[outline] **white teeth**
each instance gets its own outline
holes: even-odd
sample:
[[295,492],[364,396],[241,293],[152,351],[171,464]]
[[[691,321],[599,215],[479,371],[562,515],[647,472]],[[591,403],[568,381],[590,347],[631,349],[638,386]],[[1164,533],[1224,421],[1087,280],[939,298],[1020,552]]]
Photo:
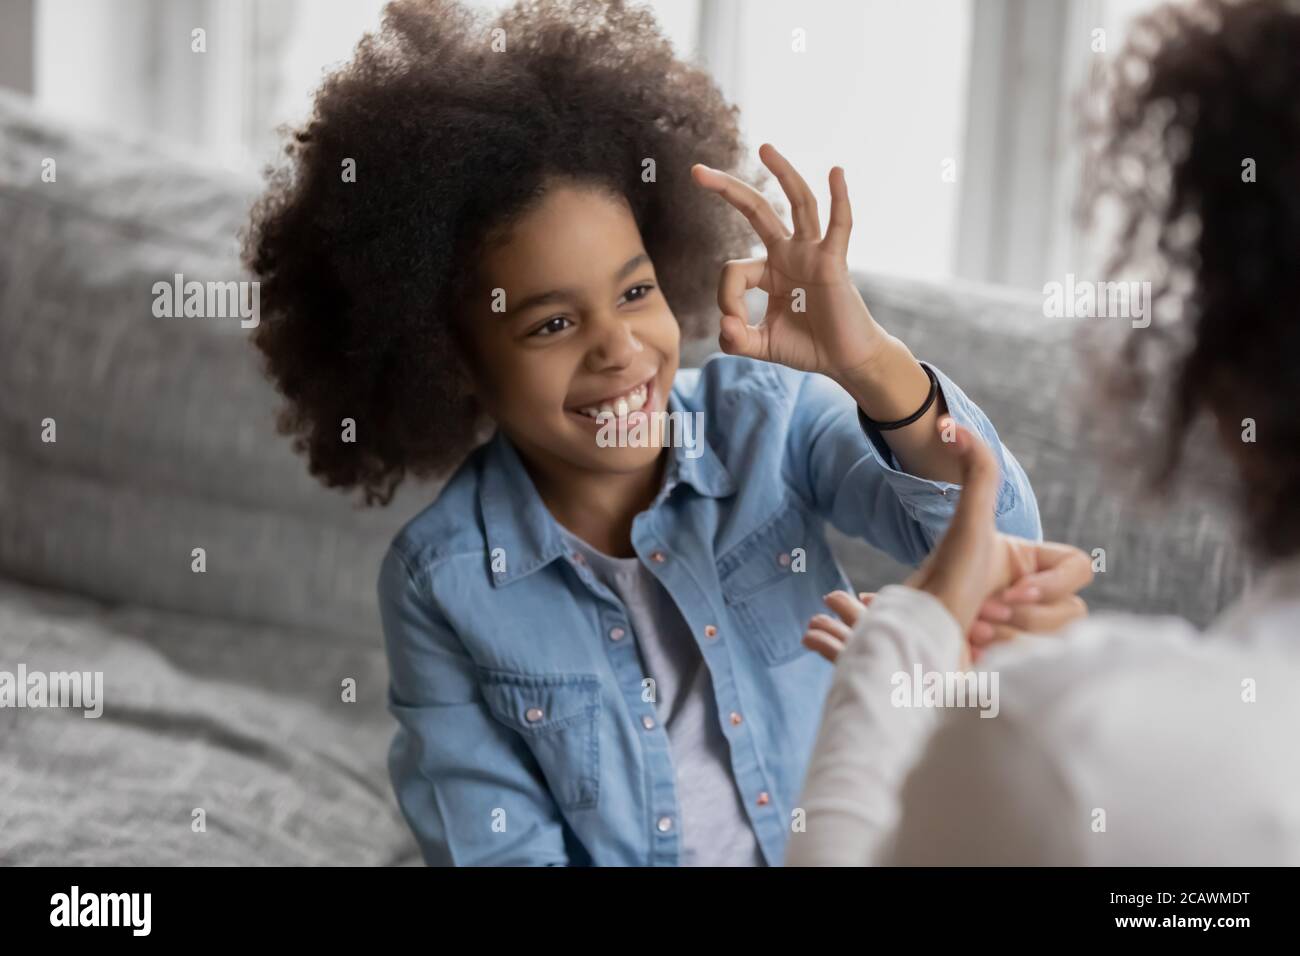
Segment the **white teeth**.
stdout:
[[644,407],[648,396],[648,386],[644,384],[635,387],[627,393],[596,406],[585,407],[578,410],[581,414],[596,419],[603,415],[609,415],[621,418]]

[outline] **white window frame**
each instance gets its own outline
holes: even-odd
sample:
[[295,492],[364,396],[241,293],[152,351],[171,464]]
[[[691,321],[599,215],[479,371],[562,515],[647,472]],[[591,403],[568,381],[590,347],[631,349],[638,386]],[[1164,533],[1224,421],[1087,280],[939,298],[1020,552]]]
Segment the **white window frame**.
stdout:
[[1073,218],[1082,168],[1074,97],[1090,79],[1090,30],[1103,24],[1100,0],[974,0],[975,8],[965,144],[967,177],[961,200],[954,274],[964,279],[1036,288],[1068,271],[1087,268],[1087,251],[1077,234]]

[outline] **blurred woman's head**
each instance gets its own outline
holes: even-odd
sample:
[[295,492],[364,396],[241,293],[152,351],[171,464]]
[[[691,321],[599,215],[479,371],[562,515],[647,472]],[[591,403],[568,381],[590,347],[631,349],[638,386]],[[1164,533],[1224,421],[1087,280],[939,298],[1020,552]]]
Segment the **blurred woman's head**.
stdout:
[[[1152,280],[1152,325],[1128,333],[1119,361],[1108,368],[1106,390],[1123,401],[1130,412],[1125,425],[1148,452],[1153,478],[1168,485],[1202,422],[1213,424],[1240,477],[1240,497],[1249,545],[1264,557],[1279,558],[1300,553],[1300,3],[1286,0],[1203,0],[1168,4],[1136,21],[1130,40],[1112,67],[1103,140],[1090,192],[1094,205],[1115,199],[1120,212],[1119,244],[1110,270]],[[1143,405],[1157,409],[1155,416],[1141,415]]]

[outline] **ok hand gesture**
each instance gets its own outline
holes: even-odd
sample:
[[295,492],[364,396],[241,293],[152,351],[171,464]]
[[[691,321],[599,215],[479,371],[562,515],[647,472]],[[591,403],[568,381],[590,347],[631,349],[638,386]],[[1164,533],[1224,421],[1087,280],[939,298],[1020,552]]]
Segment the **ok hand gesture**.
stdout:
[[[723,268],[717,300],[722,311],[720,345],[725,352],[765,360],[801,370],[824,373],[843,385],[867,368],[890,338],[872,317],[849,276],[846,259],[852,219],[843,168],[832,168],[829,178],[832,199],[828,226],[823,237],[816,198],[802,176],[774,147],[765,143],[759,150],[761,160],[776,177],[790,202],[794,227],[792,234],[767,200],[755,188],[726,173],[697,163],[691,170],[697,184],[720,195],[746,217],[766,247],[766,257],[729,261]],[[756,327],[747,325],[743,294],[756,286],[769,295],[764,323]]]

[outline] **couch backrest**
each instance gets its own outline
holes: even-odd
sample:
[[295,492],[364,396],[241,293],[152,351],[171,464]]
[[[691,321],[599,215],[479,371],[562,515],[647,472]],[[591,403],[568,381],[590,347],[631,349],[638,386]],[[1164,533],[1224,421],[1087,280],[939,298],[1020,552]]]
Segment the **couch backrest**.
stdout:
[[[42,116],[21,98],[0,94],[0,385],[0,574],[100,598],[243,620],[374,636],[378,630],[373,588],[379,560],[397,527],[435,494],[435,488],[408,483],[388,509],[365,509],[317,484],[273,424],[278,401],[238,319],[156,318],[153,285],[177,275],[205,282],[243,279],[236,242],[260,182],[198,166],[144,142],[68,126]],[[1048,535],[1107,552],[1108,569],[1089,595],[1096,606],[1174,611],[1204,622],[1240,589],[1246,568],[1220,517],[1186,510],[1157,520],[1105,492],[1093,454],[1078,441],[1058,406],[1063,384],[1075,374],[1068,325],[1043,319],[1039,299],[988,289],[862,278],[864,295],[880,322],[948,372],[985,408],[1034,481]],[[859,543],[840,541],[836,545],[859,587],[874,587],[899,577],[903,570]],[[206,573],[192,571],[194,548],[205,549]],[[56,442],[42,441],[46,419],[54,421]],[[46,159],[54,160],[54,182],[41,179]]]
[[[943,368],[985,410],[1005,443],[1024,466],[1035,490],[1046,537],[1071,543],[1089,552],[1103,548],[1106,568],[1085,595],[1091,607],[1177,614],[1203,625],[1239,595],[1251,576],[1250,560],[1236,540],[1232,520],[1195,491],[1171,505],[1119,491],[1115,470],[1107,465],[1107,452],[1079,428],[1081,404],[1092,400],[1079,347],[1077,321],[1045,318],[1041,295],[962,283],[937,284],[863,275],[857,283],[874,316],[887,329],[907,342],[914,354]],[[906,569],[859,543],[837,538],[836,547],[856,583],[900,581]],[[1208,472],[1192,483],[1202,485],[1218,477]]]
[[[273,425],[279,402],[238,319],[155,318],[153,285],[176,275],[203,282],[247,279],[238,263],[238,238],[259,182],[191,164],[143,142],[68,126],[44,117],[22,99],[0,97],[0,347],[0,573],[114,602],[128,602],[244,620],[366,634],[376,633],[374,587],[378,563],[397,526],[433,491],[412,486],[389,510],[359,509],[347,497],[319,486]],[[194,548],[205,551],[206,573],[192,571]],[[45,419],[54,420],[56,442],[42,441]],[[54,182],[41,181],[45,159],[54,160]]]

